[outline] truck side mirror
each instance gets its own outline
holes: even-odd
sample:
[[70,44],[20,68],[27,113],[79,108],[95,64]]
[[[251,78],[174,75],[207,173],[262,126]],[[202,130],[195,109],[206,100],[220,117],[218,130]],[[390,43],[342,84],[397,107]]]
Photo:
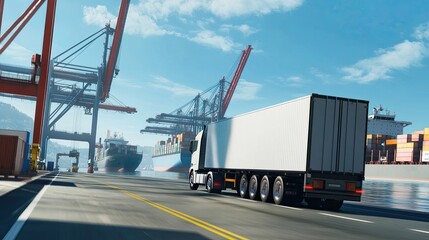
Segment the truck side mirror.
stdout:
[[190,142],[190,146],[189,149],[191,153],[195,152],[197,149],[198,145],[198,141],[193,140]]

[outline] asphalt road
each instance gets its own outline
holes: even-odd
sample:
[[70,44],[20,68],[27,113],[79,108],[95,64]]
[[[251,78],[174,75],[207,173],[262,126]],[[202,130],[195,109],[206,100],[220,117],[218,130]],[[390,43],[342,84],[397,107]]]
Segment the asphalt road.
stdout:
[[281,206],[238,198],[234,192],[230,191],[219,194],[208,194],[204,190],[190,191],[185,180],[172,180],[133,176],[115,176],[96,174],[51,173],[31,182],[21,184],[11,191],[7,191],[8,184],[0,181],[0,238],[9,239],[191,239],[365,239],[429,239],[429,213],[425,213],[364,206],[357,204],[345,204],[341,210],[337,212],[309,209],[305,205],[293,206]]

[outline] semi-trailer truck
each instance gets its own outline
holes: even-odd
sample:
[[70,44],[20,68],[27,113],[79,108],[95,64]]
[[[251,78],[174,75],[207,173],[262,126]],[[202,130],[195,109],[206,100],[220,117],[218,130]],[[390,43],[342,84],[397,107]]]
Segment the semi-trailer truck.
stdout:
[[206,125],[190,144],[192,154],[189,172],[189,187],[196,191],[201,184],[211,193],[218,193],[226,189],[235,189],[240,197],[278,204],[296,204],[304,201],[311,207],[337,211],[342,205],[344,200],[353,201],[360,201],[362,192],[362,183],[364,179],[366,136],[367,127],[368,101],[315,94],[307,96],[233,117]]

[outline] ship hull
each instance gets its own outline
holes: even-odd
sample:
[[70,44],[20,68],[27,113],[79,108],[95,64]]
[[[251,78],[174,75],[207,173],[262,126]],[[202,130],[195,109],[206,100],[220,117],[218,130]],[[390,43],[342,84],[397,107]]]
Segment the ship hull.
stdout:
[[186,173],[189,169],[191,160],[191,156],[190,152],[179,152],[177,153],[169,154],[160,156],[156,156],[152,157],[154,167],[154,171],[158,171],[163,172],[167,171],[170,172],[182,172]]
[[366,164],[365,169],[365,179],[374,179],[397,180],[408,180],[415,181],[413,180],[429,181],[429,165],[419,165],[415,164],[409,165],[382,164],[381,164]]
[[97,161],[97,165],[100,170],[104,170],[106,172],[134,172],[141,162],[142,160],[142,155],[140,154],[131,155],[115,154],[111,154],[113,155],[108,155],[103,159],[99,161]]

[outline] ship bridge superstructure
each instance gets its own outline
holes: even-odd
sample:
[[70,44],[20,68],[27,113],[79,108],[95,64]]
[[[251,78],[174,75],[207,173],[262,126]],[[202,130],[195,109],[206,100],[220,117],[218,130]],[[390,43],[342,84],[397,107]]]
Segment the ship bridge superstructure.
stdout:
[[368,115],[368,125],[367,134],[379,134],[391,136],[395,136],[403,134],[403,129],[407,126],[411,125],[413,122],[405,121],[395,121],[396,115],[391,113],[389,110],[385,110],[381,105],[378,108],[374,107],[373,109],[373,113]]

